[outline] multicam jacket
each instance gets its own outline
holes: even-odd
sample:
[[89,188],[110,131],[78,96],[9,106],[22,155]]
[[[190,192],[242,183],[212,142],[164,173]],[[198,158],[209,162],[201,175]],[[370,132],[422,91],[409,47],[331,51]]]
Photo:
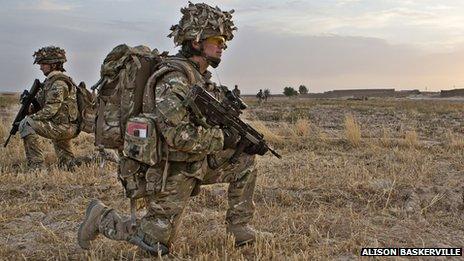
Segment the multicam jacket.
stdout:
[[[170,161],[184,161],[189,162],[201,160],[208,154],[222,150],[224,139],[222,130],[217,127],[206,128],[195,123],[195,117],[184,103],[190,88],[194,83],[208,90],[211,85],[209,73],[201,75],[193,62],[184,59],[183,63],[188,66],[190,73],[195,76],[193,80],[184,72],[178,70],[174,70],[167,73],[158,80],[155,88],[156,98],[156,109],[155,114],[161,119],[160,128],[161,133],[169,147],[169,154],[168,156]],[[166,65],[169,66],[169,58]],[[176,61],[179,62],[179,57]]]
[[37,95],[37,100],[41,107],[41,110],[31,116],[32,120],[45,121],[50,121],[56,124],[62,124],[75,123],[77,120],[78,112],[76,92],[76,88],[71,83],[72,80],[61,72],[57,71],[51,71],[43,83],[43,88],[41,88]]

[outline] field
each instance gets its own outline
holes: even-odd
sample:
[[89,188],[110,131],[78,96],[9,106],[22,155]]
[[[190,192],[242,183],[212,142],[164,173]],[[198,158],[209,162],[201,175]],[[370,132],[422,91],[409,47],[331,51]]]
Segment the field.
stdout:
[[[255,228],[272,233],[274,237],[260,238],[255,245],[234,248],[233,239],[225,235],[226,185],[203,186],[201,194],[193,198],[185,212],[181,229],[171,255],[162,259],[225,260],[262,260],[356,259],[362,247],[464,247],[463,194],[464,188],[464,103],[459,101],[372,99],[366,101],[291,99],[273,99],[260,107],[250,98],[250,108],[244,116],[251,124],[264,133],[267,139],[284,157],[280,160],[266,154],[258,159],[259,175],[255,195],[257,209],[253,223]],[[101,170],[97,164],[86,166],[72,172],[58,171],[52,145],[45,141],[46,160],[51,166],[48,171],[26,172],[24,164],[17,169],[12,166],[25,161],[21,140],[16,135],[7,147],[0,150],[1,167],[0,198],[0,257],[5,260],[82,260],[132,260],[144,257],[136,248],[126,243],[110,241],[99,236],[90,252],[81,250],[76,243],[77,229],[87,204],[91,198],[98,198],[110,206],[128,211],[128,202],[115,175],[116,165],[109,163]],[[6,140],[14,110],[5,103],[14,99],[1,99],[0,114],[0,141]],[[76,155],[95,155],[92,136],[81,134],[74,143]]]

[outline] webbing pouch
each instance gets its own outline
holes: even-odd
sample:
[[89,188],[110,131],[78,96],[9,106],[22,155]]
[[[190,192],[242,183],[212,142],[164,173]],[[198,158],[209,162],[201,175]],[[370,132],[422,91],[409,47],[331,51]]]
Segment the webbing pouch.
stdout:
[[129,118],[126,125],[123,154],[124,156],[135,160],[153,167],[161,160],[161,155],[162,151],[160,139],[157,128],[156,123],[157,120],[154,114],[144,113],[137,116]]
[[126,197],[135,199],[140,198],[146,195],[146,182],[145,178],[146,166],[132,159],[126,157],[122,157],[120,163],[120,171],[118,172],[119,178],[123,185],[125,190]]

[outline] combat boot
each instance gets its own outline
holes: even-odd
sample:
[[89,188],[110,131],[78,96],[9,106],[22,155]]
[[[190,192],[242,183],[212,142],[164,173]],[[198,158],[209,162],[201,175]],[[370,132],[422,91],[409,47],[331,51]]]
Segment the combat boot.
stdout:
[[229,225],[227,228],[227,233],[231,234],[234,236],[235,240],[235,245],[238,246],[242,246],[246,244],[254,243],[258,234],[261,237],[272,237],[272,234],[267,232],[256,231],[256,230],[249,226],[244,224],[238,224],[236,225]]
[[86,249],[90,249],[90,241],[94,240],[98,236],[99,232],[99,224],[101,221],[102,214],[108,209],[100,200],[93,199],[90,203],[86,210],[86,214],[84,220],[80,226],[78,232],[78,243],[81,248]]

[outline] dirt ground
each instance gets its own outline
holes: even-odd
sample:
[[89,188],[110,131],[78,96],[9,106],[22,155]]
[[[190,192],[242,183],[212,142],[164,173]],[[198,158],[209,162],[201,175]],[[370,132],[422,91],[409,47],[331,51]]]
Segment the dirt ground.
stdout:
[[[178,238],[168,259],[218,260],[290,260],[329,259],[346,260],[357,259],[362,247],[464,247],[463,199],[464,182],[464,101],[454,100],[372,99],[365,101],[292,99],[272,99],[259,108],[253,100],[247,100],[250,107],[243,117],[264,134],[266,138],[284,157],[280,160],[268,155],[258,158],[259,175],[255,194],[256,212],[252,225],[258,229],[272,233],[273,237],[260,238],[256,244],[239,248],[233,247],[233,239],[226,236],[224,219],[227,206],[225,185],[203,186],[200,195],[192,198],[185,212]],[[25,171],[23,146],[16,135],[7,147],[0,150],[1,167],[0,198],[0,258],[6,260],[136,260],[147,258],[137,248],[123,242],[114,242],[99,236],[90,251],[81,251],[76,242],[77,229],[87,204],[91,198],[99,198],[108,205],[128,212],[128,202],[116,177],[116,165],[108,162],[103,169],[97,164],[85,166],[72,172],[58,171],[53,149],[49,141],[43,140],[46,162],[51,166],[47,170],[32,172]],[[77,155],[96,155],[91,135],[81,134],[73,143]],[[0,108],[0,142],[7,138],[14,110],[4,104]],[[143,209],[139,209],[138,216],[143,216]]]

